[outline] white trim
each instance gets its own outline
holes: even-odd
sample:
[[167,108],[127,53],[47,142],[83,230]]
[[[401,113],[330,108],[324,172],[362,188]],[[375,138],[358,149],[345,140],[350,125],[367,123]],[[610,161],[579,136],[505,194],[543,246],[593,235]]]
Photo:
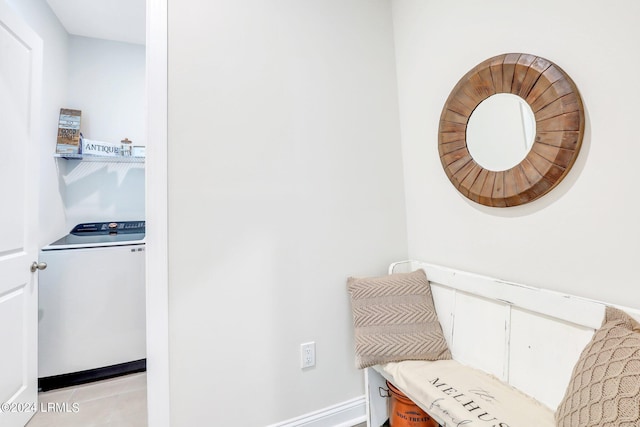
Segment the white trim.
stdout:
[[285,421],[267,426],[270,427],[351,427],[366,422],[366,399],[364,395],[341,403]]
[[148,426],[153,427],[170,427],[169,343],[168,332],[168,237],[167,198],[168,161],[167,156],[168,146],[167,53],[168,29],[167,0],[147,0],[147,127],[148,141],[146,167],[146,216],[147,224],[146,277],[147,301],[146,308],[147,330],[147,382]]

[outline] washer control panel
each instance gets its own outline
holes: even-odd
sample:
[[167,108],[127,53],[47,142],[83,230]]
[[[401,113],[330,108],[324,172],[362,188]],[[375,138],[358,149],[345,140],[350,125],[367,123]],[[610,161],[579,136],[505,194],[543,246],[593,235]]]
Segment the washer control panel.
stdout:
[[82,223],[75,226],[70,233],[76,235],[90,235],[113,234],[145,233],[145,221],[124,221],[120,222],[106,222]]

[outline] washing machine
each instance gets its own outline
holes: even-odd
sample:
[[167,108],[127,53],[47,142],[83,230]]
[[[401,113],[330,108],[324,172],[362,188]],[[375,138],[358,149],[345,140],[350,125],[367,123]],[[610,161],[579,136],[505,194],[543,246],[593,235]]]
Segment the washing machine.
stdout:
[[39,388],[44,391],[146,370],[145,272],[145,221],[79,223],[65,236],[41,249],[39,261],[47,263],[47,268],[39,273],[38,367]]

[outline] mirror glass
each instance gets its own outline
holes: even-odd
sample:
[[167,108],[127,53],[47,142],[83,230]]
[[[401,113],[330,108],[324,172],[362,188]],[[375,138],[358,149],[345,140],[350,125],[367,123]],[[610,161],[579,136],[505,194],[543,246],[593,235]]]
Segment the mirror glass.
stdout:
[[466,141],[469,152],[475,161],[484,168],[493,171],[503,171],[518,165],[527,155],[533,144],[536,133],[536,126],[534,113],[528,103],[519,96],[508,93],[499,93],[491,96],[480,103],[469,118],[466,131]]

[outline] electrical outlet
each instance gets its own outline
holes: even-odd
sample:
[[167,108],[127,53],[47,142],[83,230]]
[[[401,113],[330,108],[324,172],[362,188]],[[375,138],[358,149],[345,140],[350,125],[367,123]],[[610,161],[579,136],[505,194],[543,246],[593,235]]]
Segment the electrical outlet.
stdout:
[[300,347],[301,359],[301,369],[309,368],[315,366],[316,362],[315,342],[302,343]]

